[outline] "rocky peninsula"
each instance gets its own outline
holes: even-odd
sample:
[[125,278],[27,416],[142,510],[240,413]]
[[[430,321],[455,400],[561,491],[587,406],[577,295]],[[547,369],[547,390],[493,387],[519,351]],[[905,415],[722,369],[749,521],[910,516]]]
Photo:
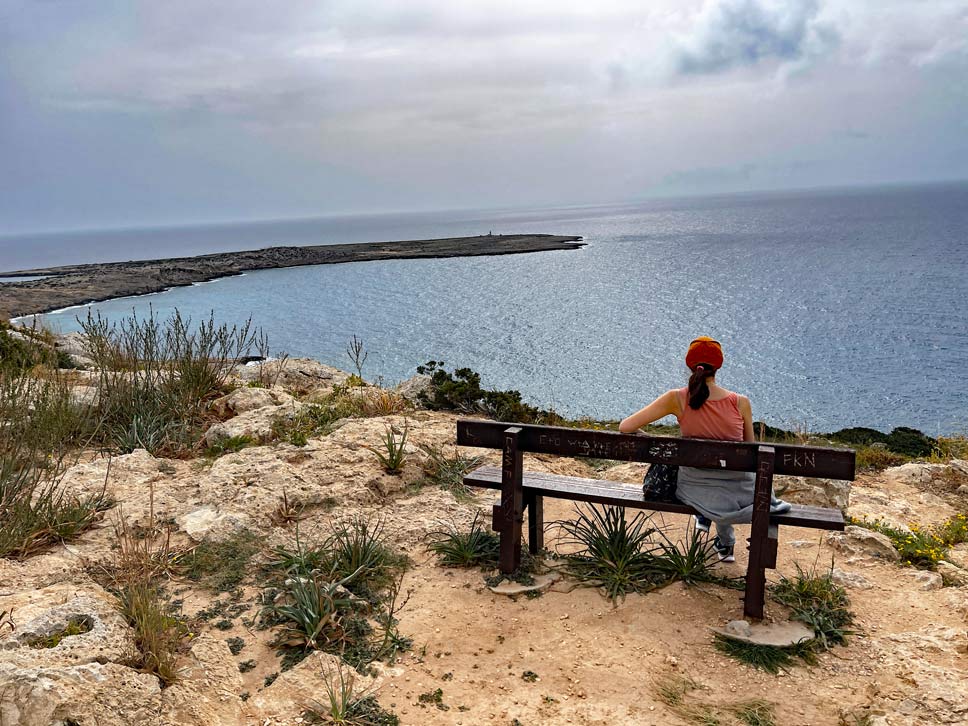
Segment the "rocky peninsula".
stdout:
[[584,244],[579,236],[535,234],[490,235],[479,236],[369,243],[305,246],[283,246],[254,250],[220,253],[192,257],[76,265],[3,272],[0,277],[44,277],[38,280],[0,283],[0,320],[36,314],[71,306],[115,298],[159,292],[172,287],[184,286],[256,270],[301,266],[401,259],[483,256],[580,249]]

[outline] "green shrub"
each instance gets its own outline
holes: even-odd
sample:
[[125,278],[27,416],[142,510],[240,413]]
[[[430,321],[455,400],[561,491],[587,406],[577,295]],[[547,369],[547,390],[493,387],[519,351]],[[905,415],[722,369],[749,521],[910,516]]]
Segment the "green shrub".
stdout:
[[479,513],[474,518],[468,531],[463,531],[453,525],[449,525],[444,529],[430,533],[428,547],[438,558],[440,564],[453,567],[469,567],[478,566],[489,569],[497,566],[500,552],[500,540],[498,535],[486,529]]
[[910,457],[921,457],[930,456],[939,446],[939,442],[916,429],[905,427],[899,427],[893,430],[888,435],[874,429],[863,427],[852,427],[824,435],[828,439],[834,442],[860,447],[875,447],[879,445],[885,447],[888,451]]
[[[409,558],[393,551],[384,540],[384,520],[372,520],[360,515],[334,523],[332,532],[319,545],[307,545],[302,539],[297,525],[294,547],[277,547],[269,564],[269,582],[279,583],[272,598],[275,603],[280,597],[283,604],[270,606],[263,614],[264,622],[286,625],[287,631],[278,643],[286,663],[302,657],[307,649],[321,649],[338,654],[361,672],[366,672],[373,661],[393,658],[395,654],[410,647],[410,641],[398,632],[397,611],[405,605],[409,596],[400,597],[401,574],[409,564]],[[323,628],[314,636],[317,625]]]
[[550,423],[554,415],[523,402],[521,393],[515,390],[499,391],[481,389],[481,375],[468,368],[458,368],[451,373],[445,370],[443,361],[429,361],[426,365],[417,367],[418,373],[430,375],[430,388],[417,396],[420,403],[431,410],[451,410],[469,413],[481,413],[498,420],[537,423]]
[[78,496],[64,489],[61,482],[63,473],[69,464],[70,448],[81,444],[89,434],[85,430],[89,424],[82,409],[71,401],[70,385],[57,374],[43,378],[33,378],[25,372],[2,370],[0,374],[0,487],[0,557],[24,558],[53,544],[73,539],[100,520],[102,512],[113,504],[103,491],[88,495]]
[[408,557],[395,553],[384,540],[385,520],[381,518],[373,520],[359,514],[349,519],[337,521],[333,526],[333,532],[324,542],[322,546],[329,572],[336,578],[354,577],[345,586],[353,593],[372,601],[376,601],[380,592],[389,588],[396,578],[409,564]]
[[872,471],[880,471],[884,469],[904,464],[910,460],[907,456],[890,451],[882,444],[860,445],[855,450],[855,462],[856,468],[859,472]]
[[247,447],[254,445],[256,443],[250,436],[244,435],[240,435],[224,439],[208,447],[205,452],[205,456],[211,458],[216,458],[231,453],[236,453]]
[[880,519],[872,520],[849,518],[849,523],[885,534],[899,553],[903,564],[923,569],[935,569],[939,561],[946,559],[950,547],[968,540],[968,522],[962,513],[939,525],[932,527],[922,527],[916,524],[909,525],[909,531],[892,526]]
[[177,311],[163,323],[151,310],[145,319],[134,314],[113,324],[88,312],[86,320],[80,321],[85,335],[87,352],[98,372],[99,414],[104,421],[104,445],[123,453],[144,447],[154,454],[162,453],[181,454],[193,448],[204,426],[209,402],[223,392],[227,377],[238,359],[248,355],[257,338],[248,322],[241,326],[216,325],[213,315],[194,326]]
[[624,507],[576,505],[576,521],[564,521],[557,523],[563,533],[561,540],[562,544],[580,546],[578,551],[564,555],[565,573],[584,584],[600,588],[613,602],[631,592],[641,592],[653,589],[663,580],[654,568],[651,537],[657,530],[652,526],[651,515],[640,512],[628,521]]
[[854,620],[853,614],[850,610],[850,601],[845,589],[832,581],[832,570],[821,573],[804,571],[798,564],[796,577],[781,576],[780,581],[772,587],[772,594],[775,600],[791,609],[791,619],[802,622],[812,628],[822,648],[827,649],[834,645],[845,644]]
[[938,447],[938,441],[926,435],[918,430],[906,427],[897,427],[887,437],[885,443],[888,449],[897,453],[912,457],[921,457],[930,456]]
[[780,603],[791,609],[791,619],[799,621],[812,628],[814,635],[812,639],[785,647],[771,646],[728,638],[717,634],[714,639],[714,646],[722,652],[746,664],[773,674],[791,667],[799,660],[813,666],[817,661],[817,654],[830,649],[834,645],[845,644],[848,636],[853,632],[850,628],[854,620],[846,590],[832,581],[832,570],[821,573],[804,571],[798,564],[796,577],[783,577],[771,589],[773,597]]
[[361,606],[359,602],[350,596],[344,586],[351,581],[356,572],[336,582],[328,582],[319,576],[305,577],[296,576],[288,580],[283,603],[272,606],[272,611],[285,628],[284,640],[279,645],[317,649],[325,645],[343,640],[344,620],[348,612]]

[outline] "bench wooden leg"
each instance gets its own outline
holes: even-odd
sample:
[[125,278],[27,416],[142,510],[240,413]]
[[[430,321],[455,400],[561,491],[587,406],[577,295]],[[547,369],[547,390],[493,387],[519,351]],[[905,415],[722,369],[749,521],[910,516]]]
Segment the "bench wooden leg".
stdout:
[[770,505],[775,453],[775,448],[767,446],[760,446],[758,452],[756,477],[749,551],[749,557],[744,602],[744,613],[748,618],[763,619],[766,589],[765,569],[776,564],[776,538],[770,539]]
[[510,574],[519,568],[521,560],[521,541],[523,517],[523,456],[518,445],[519,437],[522,431],[521,427],[510,427],[504,431],[504,443],[502,461],[502,489],[500,511],[495,513],[495,520],[500,519],[500,571],[505,574]]
[[531,554],[536,554],[544,548],[543,529],[543,497],[536,494],[530,494],[525,497],[525,502],[528,512],[528,538],[529,550]]

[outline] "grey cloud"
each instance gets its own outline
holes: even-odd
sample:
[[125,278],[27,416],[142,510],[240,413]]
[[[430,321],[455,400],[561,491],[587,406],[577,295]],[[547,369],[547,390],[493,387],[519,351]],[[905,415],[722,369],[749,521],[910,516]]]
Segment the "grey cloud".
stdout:
[[835,46],[839,40],[835,28],[819,19],[820,6],[817,0],[791,0],[784,2],[765,0],[719,0],[706,6],[690,36],[680,40],[675,52],[677,69],[684,74],[710,74],[746,66],[754,66],[765,61],[794,62],[825,51]]

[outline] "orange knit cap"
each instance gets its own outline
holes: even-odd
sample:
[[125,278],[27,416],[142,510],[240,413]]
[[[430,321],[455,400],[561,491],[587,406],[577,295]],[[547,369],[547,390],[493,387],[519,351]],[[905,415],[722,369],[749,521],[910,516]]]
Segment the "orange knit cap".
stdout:
[[690,343],[685,359],[687,367],[691,370],[700,364],[706,364],[718,370],[722,365],[724,359],[723,356],[722,348],[719,342],[709,337],[702,336],[695,339]]

